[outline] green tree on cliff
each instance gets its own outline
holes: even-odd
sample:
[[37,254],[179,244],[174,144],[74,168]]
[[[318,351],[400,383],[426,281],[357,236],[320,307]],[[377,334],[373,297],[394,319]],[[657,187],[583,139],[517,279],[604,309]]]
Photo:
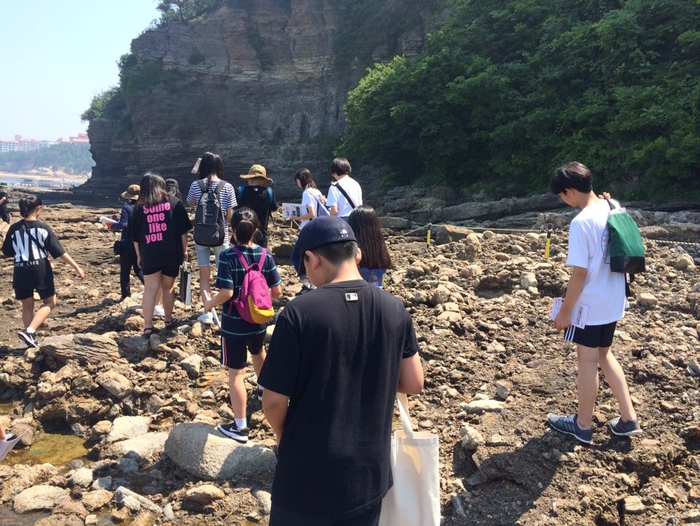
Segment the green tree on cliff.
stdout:
[[399,57],[387,65],[376,65],[350,94],[345,110],[349,127],[342,148],[343,154],[380,165],[400,183],[449,181],[460,185],[518,183],[523,192],[543,188],[553,167],[574,158],[586,163],[609,184],[667,193],[700,194],[700,80],[700,4],[681,0],[513,0],[447,0],[450,15],[427,40],[425,54],[413,64]]
[[224,4],[224,0],[175,0],[169,1],[161,0],[157,6],[157,10],[161,12],[161,24],[166,25],[175,22],[183,23],[214,11]]

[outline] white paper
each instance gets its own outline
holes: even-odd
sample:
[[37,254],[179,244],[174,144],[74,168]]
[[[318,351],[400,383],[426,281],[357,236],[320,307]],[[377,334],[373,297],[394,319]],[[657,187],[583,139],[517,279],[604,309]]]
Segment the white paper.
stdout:
[[21,438],[27,431],[27,429],[18,436],[10,440],[0,440],[0,461],[4,460],[7,454],[11,451]]
[[[213,320],[217,327],[221,327],[220,321],[216,308],[212,308],[211,312],[213,316]],[[209,293],[205,291],[204,292],[204,296],[207,301],[211,299],[211,297]]]
[[[586,325],[588,312],[588,307],[580,304],[573,309],[571,316],[571,322],[573,326],[583,329]],[[560,297],[554,299],[550,319],[554,320],[560,310],[564,300]]]
[[99,220],[102,224],[113,224],[118,222],[114,220],[105,216],[101,216],[100,215]]
[[302,214],[301,209],[302,205],[293,203],[282,203],[282,214],[284,219],[294,219],[306,214]]

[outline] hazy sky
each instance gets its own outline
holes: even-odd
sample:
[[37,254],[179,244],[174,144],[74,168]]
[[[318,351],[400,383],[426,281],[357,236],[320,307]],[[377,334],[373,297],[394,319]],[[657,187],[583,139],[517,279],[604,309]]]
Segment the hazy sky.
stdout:
[[130,51],[130,42],[159,17],[156,0],[0,0],[0,139],[12,139],[16,133],[28,138],[54,140],[59,137],[74,135],[87,129],[87,122],[81,122],[80,116],[89,106],[93,97],[118,83],[118,69],[116,64],[120,56]]

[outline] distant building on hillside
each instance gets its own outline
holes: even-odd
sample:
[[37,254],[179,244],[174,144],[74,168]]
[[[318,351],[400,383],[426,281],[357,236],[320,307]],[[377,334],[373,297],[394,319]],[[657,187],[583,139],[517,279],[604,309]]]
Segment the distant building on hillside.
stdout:
[[14,140],[8,140],[0,139],[0,153],[19,151],[33,151],[48,148],[53,145],[60,143],[73,143],[86,144],[90,142],[87,133],[82,132],[75,136],[60,138],[54,141],[30,139],[26,139],[19,134],[14,136]]

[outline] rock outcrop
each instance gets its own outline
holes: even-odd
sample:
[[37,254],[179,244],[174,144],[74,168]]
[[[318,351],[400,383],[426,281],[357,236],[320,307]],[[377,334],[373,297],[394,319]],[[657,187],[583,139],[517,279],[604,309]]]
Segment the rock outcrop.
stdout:
[[[102,195],[116,195],[116,190],[151,168],[169,177],[176,177],[186,186],[191,181],[190,168],[206,149],[218,152],[225,159],[226,179],[238,181],[238,174],[246,172],[252,163],[262,163],[278,184],[278,193],[296,195],[291,175],[304,164],[327,173],[328,153],[319,156],[320,145],[343,132],[345,124],[342,108],[349,90],[353,88],[369,64],[337,64],[334,51],[343,21],[335,5],[327,0],[260,0],[241,7],[227,6],[210,15],[190,21],[147,30],[132,42],[131,55],[123,60],[121,86],[126,108],[117,118],[92,118],[88,129],[95,166],[92,177],[82,190]],[[392,47],[401,52],[414,49],[425,33],[421,19],[416,27],[406,27]]]

